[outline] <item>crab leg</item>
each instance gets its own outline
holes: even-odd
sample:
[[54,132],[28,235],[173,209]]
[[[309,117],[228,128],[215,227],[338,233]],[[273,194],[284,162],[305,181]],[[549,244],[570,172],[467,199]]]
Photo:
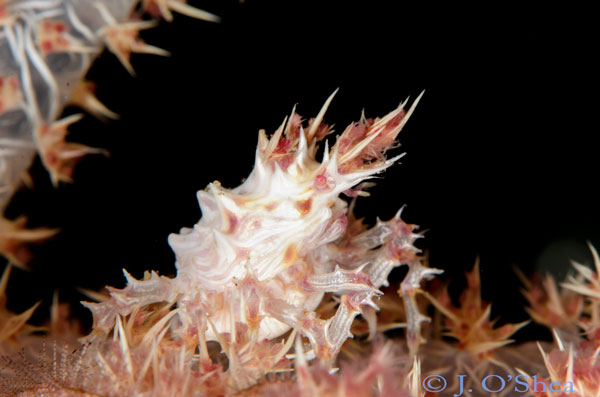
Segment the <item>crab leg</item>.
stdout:
[[373,285],[368,275],[362,271],[364,267],[364,265],[354,270],[343,270],[337,264],[333,272],[320,275],[312,275],[306,279],[306,283],[309,289],[316,291],[341,293],[348,292],[370,292],[376,294],[382,294]]
[[407,342],[411,356],[417,352],[419,346],[422,342],[420,332],[421,323],[425,321],[430,321],[429,317],[423,315],[419,312],[416,300],[416,295],[420,288],[420,282],[424,279],[429,279],[434,275],[441,274],[443,270],[428,268],[417,261],[409,266],[409,271],[401,284],[400,291],[403,299],[406,312],[407,322]]

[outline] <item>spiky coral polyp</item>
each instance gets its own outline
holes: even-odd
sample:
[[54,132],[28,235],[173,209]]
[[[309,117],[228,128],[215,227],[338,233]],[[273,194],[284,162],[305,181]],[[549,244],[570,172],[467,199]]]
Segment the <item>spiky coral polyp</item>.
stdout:
[[435,306],[446,316],[447,335],[455,338],[458,342],[457,349],[467,351],[480,359],[493,357],[494,351],[514,341],[508,338],[529,321],[516,324],[508,324],[498,327],[494,327],[494,321],[490,320],[491,304],[484,302],[481,297],[481,285],[479,271],[479,263],[478,259],[472,270],[466,274],[467,287],[460,297],[460,307],[455,307],[452,303],[447,288],[440,293],[437,299],[430,297]]

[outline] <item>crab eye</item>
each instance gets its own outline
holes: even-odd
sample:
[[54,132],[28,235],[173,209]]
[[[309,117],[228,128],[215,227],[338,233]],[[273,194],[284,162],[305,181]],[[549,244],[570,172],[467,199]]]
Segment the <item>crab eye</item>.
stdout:
[[327,180],[326,176],[321,174],[322,175],[318,175],[315,179],[315,187],[317,187],[319,189],[326,188],[327,184]]
[[324,174],[320,174],[315,177],[314,186],[316,190],[321,191],[327,191],[332,189],[335,185],[335,181],[331,178],[327,176]]

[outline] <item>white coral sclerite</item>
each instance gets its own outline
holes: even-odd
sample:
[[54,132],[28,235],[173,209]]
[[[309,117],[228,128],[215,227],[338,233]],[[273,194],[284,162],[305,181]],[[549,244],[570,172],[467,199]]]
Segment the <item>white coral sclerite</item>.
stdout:
[[[170,236],[169,242],[176,255],[177,277],[172,279],[151,273],[143,280],[136,280],[127,274],[128,286],[121,290],[111,289],[111,299],[100,303],[85,303],[93,311],[95,334],[111,331],[120,317],[140,315],[139,308],[162,302],[177,303],[177,308],[171,319],[171,334],[193,346],[204,340],[218,340],[229,359],[229,371],[236,375],[238,389],[249,386],[267,371],[274,369],[292,344],[288,343],[285,349],[277,348],[258,359],[258,347],[292,329],[310,341],[314,355],[331,363],[350,334],[351,323],[357,314],[376,309],[375,299],[393,267],[407,264],[413,271],[406,288],[407,308],[412,308],[412,300],[421,280],[439,271],[421,266],[413,242],[421,236],[397,216],[368,230],[353,220],[349,226],[347,203],[339,197],[343,192],[350,196],[359,195],[362,182],[392,165],[400,156],[386,160],[385,152],[396,145],[395,138],[407,121],[418,100],[406,111],[403,104],[382,119],[362,119],[345,129],[330,151],[326,143],[322,161],[316,161],[317,144],[332,131],[321,122],[332,95],[316,118],[303,128],[301,118],[294,112],[269,139],[263,130],[259,133],[255,167],[245,182],[237,188],[227,190],[215,181],[197,195],[203,215],[197,224]],[[315,311],[327,291],[339,295],[339,307],[330,319],[320,319]],[[410,333],[417,334],[424,316],[407,309],[412,315],[408,322]]]

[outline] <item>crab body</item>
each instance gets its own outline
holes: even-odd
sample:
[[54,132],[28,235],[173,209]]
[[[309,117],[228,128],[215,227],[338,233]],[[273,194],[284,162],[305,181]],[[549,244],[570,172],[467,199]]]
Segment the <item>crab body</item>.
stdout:
[[[143,280],[137,280],[125,273],[129,284],[122,290],[110,288],[112,298],[102,303],[85,303],[94,314],[94,335],[110,332],[122,318],[128,317],[144,327],[144,310],[160,302],[178,306],[155,325],[148,323],[141,339],[147,340],[164,335],[160,327],[169,321],[171,337],[192,349],[211,340],[218,341],[230,361],[229,370],[236,379],[236,390],[253,385],[264,373],[292,364],[285,357],[296,335],[306,337],[312,349],[309,355],[331,364],[348,336],[353,320],[358,314],[367,312],[367,318],[377,307],[373,299],[381,294],[378,288],[386,284],[389,273],[395,266],[408,265],[412,271],[405,284],[407,306],[411,304],[420,281],[439,271],[421,266],[413,242],[421,236],[413,232],[416,226],[404,224],[399,215],[386,222],[379,221],[370,229],[354,218],[347,202],[340,198],[341,193],[354,197],[365,194],[362,182],[392,165],[400,156],[386,160],[384,152],[395,145],[395,138],[406,122],[415,105],[407,111],[401,106],[381,119],[364,119],[348,126],[330,150],[326,142],[322,161],[316,159],[317,143],[332,131],[321,122],[332,95],[316,118],[303,127],[301,117],[294,112],[269,139],[263,130],[259,133],[255,167],[247,179],[235,189],[227,189],[215,181],[197,194],[203,217],[192,227],[187,227],[169,237],[169,242],[176,255],[177,277],[169,278],[148,272]],[[334,293],[339,303],[335,314],[321,319],[316,310],[326,293]],[[419,344],[419,324],[426,318],[413,311],[408,321],[413,343]],[[269,343],[290,330],[294,330],[285,345]]]

